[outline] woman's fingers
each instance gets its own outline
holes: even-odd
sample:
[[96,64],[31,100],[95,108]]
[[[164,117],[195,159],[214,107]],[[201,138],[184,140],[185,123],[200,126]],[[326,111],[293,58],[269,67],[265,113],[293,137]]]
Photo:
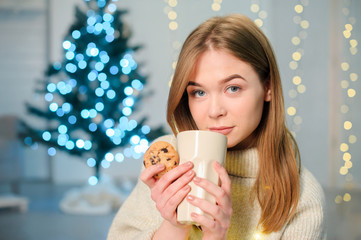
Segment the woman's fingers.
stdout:
[[231,191],[231,181],[227,172],[225,168],[217,162],[214,163],[214,168],[218,174],[220,178],[221,183],[221,187],[223,188],[226,193],[230,195]]
[[206,213],[211,216],[211,220],[219,222],[224,227],[228,226],[230,222],[230,218],[229,214],[227,214],[225,209],[220,207],[220,206],[203,199],[195,197],[196,196],[189,195],[188,197],[187,195],[187,200],[193,205],[199,208],[205,213]]
[[193,205],[199,208],[205,213],[209,215],[193,213],[191,215],[192,219],[201,225],[205,233],[207,232],[211,235],[218,235],[223,236],[226,234],[227,230],[230,226],[231,214],[227,214],[225,210],[219,206],[211,203],[205,200],[192,196],[188,196],[187,199]]
[[226,190],[219,186],[205,179],[197,177],[196,176],[193,180],[194,183],[198,186],[202,188],[209,193],[214,196],[218,205],[225,208],[231,206],[231,202],[230,193],[229,194]]
[[[191,189],[189,185],[185,185],[165,202],[166,203],[161,203],[161,201],[157,201],[156,204],[157,208],[160,212],[163,218],[168,220],[169,221],[173,222],[173,224],[177,224],[176,221],[176,210],[178,206],[190,191]],[[160,198],[163,199],[165,198]]]
[[165,169],[165,165],[163,164],[156,164],[158,165],[153,165],[143,170],[140,176],[141,181],[142,181],[151,188],[153,187],[156,181],[156,180],[154,177],[155,175],[159,173]]
[[192,162],[188,162],[183,164],[182,164],[163,175],[159,180],[156,186],[155,186],[157,189],[157,191],[162,192],[171,184],[176,180],[186,173],[188,171],[192,169],[193,168],[193,164]]
[[[193,170],[188,170],[188,171],[170,184],[163,190],[163,186],[161,182],[158,183],[156,188],[155,186],[153,190],[151,196],[153,200],[159,199],[157,202],[157,208],[160,209],[166,207],[164,206],[168,206],[170,211],[171,210],[175,210],[179,203],[184,199],[185,195],[182,194],[178,195],[179,191],[185,187],[189,187],[190,188],[188,185],[192,180],[194,178],[195,174]],[[168,174],[165,174],[162,178],[166,176]],[[159,189],[158,185],[160,185]]]
[[210,218],[203,215],[201,215],[196,213],[192,213],[191,215],[192,219],[201,225],[203,229],[205,227],[209,229],[215,229],[217,226],[217,224],[215,220]]

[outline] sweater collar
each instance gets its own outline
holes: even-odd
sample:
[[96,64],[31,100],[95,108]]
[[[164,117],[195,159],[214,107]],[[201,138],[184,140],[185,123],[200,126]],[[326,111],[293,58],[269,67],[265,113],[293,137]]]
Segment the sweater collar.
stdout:
[[258,153],[257,148],[253,148],[244,150],[227,151],[225,167],[229,175],[233,176],[249,178],[254,178],[257,176],[258,170]]

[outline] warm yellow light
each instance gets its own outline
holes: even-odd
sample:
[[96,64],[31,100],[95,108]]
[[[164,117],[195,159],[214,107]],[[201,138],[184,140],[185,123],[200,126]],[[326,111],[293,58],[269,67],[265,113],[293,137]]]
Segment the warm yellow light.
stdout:
[[291,116],[294,116],[296,113],[296,108],[294,107],[288,107],[287,110],[287,114]]
[[349,68],[349,64],[347,62],[343,62],[342,64],[341,62],[341,68],[343,71],[347,71]]
[[306,91],[306,86],[302,84],[301,84],[297,86],[297,91],[302,94],[303,93]]
[[175,69],[177,65],[177,61],[174,61],[172,64],[172,68]]
[[343,198],[342,197],[341,195],[337,195],[335,198],[335,202],[336,204],[340,204],[341,203]]
[[177,13],[174,11],[170,11],[168,14],[168,18],[171,20],[175,20],[177,17]]
[[345,152],[346,152],[350,149],[349,148],[348,144],[344,143],[341,143],[340,146],[340,151]]
[[356,95],[356,91],[355,90],[350,88],[350,89],[347,90],[347,93],[350,98],[354,97]]
[[346,175],[348,172],[348,168],[347,168],[343,166],[343,167],[340,168],[339,173],[342,175]]
[[176,7],[178,3],[177,4],[177,0],[169,0],[168,3],[170,7]]
[[352,127],[352,122],[348,121],[345,121],[344,124],[344,129],[346,130],[350,130]]
[[255,233],[254,234],[252,240],[263,240],[264,238],[261,233],[257,232]]
[[356,73],[351,73],[350,76],[350,80],[354,82],[355,80],[356,82],[358,78],[358,74]]
[[303,6],[299,4],[295,6],[294,9],[296,13],[302,13],[303,11]]
[[358,44],[357,40],[353,39],[351,39],[350,42],[350,46],[354,48],[354,46],[355,48]]
[[259,5],[257,4],[252,4],[250,8],[252,12],[257,13],[259,10]]
[[349,49],[351,54],[354,55],[356,55],[358,51],[358,49],[356,48],[351,47],[350,49]]
[[212,10],[215,11],[219,11],[221,9],[221,5],[218,3],[213,3],[212,6]]
[[294,61],[291,61],[289,64],[290,69],[295,70],[298,68],[298,63]]
[[343,160],[346,161],[350,161],[351,159],[351,154],[347,152],[346,151],[343,155]]
[[350,135],[348,139],[349,143],[352,144],[356,143],[357,139],[358,138],[354,135]]
[[293,37],[291,41],[293,45],[297,46],[298,45],[299,45],[301,41],[299,37],[295,36],[296,37]]
[[292,56],[293,60],[295,61],[299,61],[301,58],[301,53],[297,51],[293,53]]
[[263,10],[259,12],[258,16],[262,19],[268,18],[267,17],[268,15],[266,11]]
[[302,20],[300,24],[303,29],[305,29],[309,28],[309,22],[306,20]]
[[349,193],[345,193],[343,199],[346,203],[347,202],[351,201],[351,195]]
[[296,86],[297,85],[301,84],[302,80],[300,76],[294,76],[293,78],[293,82]]
[[346,30],[342,32],[344,33],[343,34],[346,39],[347,39],[351,37],[351,32]]
[[349,169],[352,168],[352,162],[350,161],[346,161],[345,163],[345,167]]
[[346,23],[345,28],[347,31],[352,31],[353,30],[353,26],[351,24],[347,24]]
[[254,20],[255,24],[259,27],[262,27],[263,25],[263,21],[260,19],[256,19]]
[[174,21],[173,21],[169,23],[169,26],[170,30],[174,30],[173,31],[177,29],[178,27],[178,23]]
[[350,83],[346,80],[342,80],[341,83],[341,87],[344,89],[348,88],[349,84]]
[[173,76],[175,75],[172,75],[170,80],[168,84],[169,86],[170,87],[171,87],[173,79]]

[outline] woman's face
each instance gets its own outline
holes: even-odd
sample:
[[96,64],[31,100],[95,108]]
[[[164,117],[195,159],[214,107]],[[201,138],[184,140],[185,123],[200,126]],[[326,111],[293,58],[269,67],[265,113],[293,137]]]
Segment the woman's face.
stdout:
[[216,50],[208,50],[200,55],[193,75],[187,88],[189,108],[192,116],[199,130],[205,130],[217,132],[227,136],[228,141],[227,148],[242,148],[247,147],[254,140],[252,134],[259,124],[262,116],[264,101],[271,101],[270,90],[262,84],[257,74],[251,66],[247,63],[224,51]]

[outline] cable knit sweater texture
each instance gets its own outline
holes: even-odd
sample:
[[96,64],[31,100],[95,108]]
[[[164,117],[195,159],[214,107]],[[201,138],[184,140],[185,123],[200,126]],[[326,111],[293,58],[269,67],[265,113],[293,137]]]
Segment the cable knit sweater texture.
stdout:
[[[326,239],[324,219],[324,196],[323,191],[320,185],[311,173],[305,168],[301,166],[300,181],[300,187],[301,193],[295,216],[291,221],[284,225],[280,231],[266,235],[262,235],[256,228],[260,217],[260,207],[256,199],[253,204],[250,204],[249,198],[251,190],[254,184],[258,169],[258,154],[256,149],[251,149],[244,151],[228,151],[226,159],[225,167],[232,181],[232,203],[233,213],[229,230],[227,235],[227,239],[241,239],[250,240],[255,239],[274,240],[278,239],[291,240],[303,240]],[[138,181],[137,185],[119,210],[114,219],[109,231],[107,240],[150,240],[156,231],[160,226],[163,220],[150,196],[150,190],[143,182]],[[190,234],[189,239],[202,239],[202,233],[198,228],[192,227]],[[175,138],[172,136],[163,136],[159,140],[171,142],[175,147]]]

